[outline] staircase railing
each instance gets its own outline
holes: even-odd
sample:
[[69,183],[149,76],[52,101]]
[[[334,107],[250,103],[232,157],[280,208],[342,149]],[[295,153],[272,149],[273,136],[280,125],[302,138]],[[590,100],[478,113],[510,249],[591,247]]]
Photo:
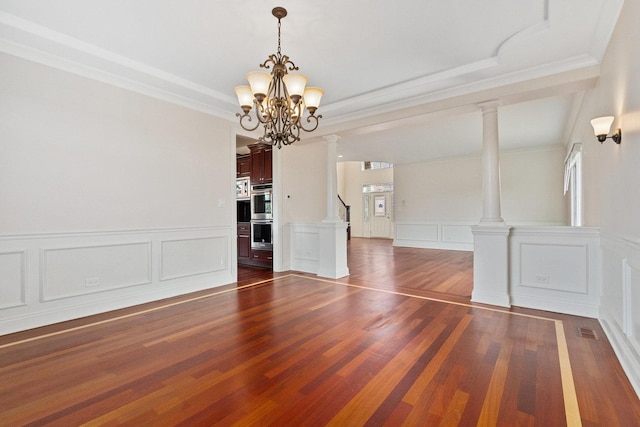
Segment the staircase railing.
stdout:
[[351,206],[346,204],[342,198],[338,194],[339,203],[340,201],[339,208],[339,214],[340,218],[348,224],[347,227],[347,240],[350,240],[351,236],[350,217],[350,210]]

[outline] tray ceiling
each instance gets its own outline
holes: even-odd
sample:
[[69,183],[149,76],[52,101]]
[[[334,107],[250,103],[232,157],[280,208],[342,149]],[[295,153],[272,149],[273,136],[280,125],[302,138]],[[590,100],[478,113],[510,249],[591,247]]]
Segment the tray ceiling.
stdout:
[[[289,56],[312,83],[326,90],[319,112],[325,116],[319,130],[305,139],[316,139],[331,132],[341,136],[340,147],[345,160],[360,160],[374,154],[387,157],[371,159],[401,162],[468,154],[479,151],[478,114],[477,103],[489,99],[502,100],[500,127],[502,148],[564,144],[581,93],[594,85],[601,60],[622,4],[622,0],[490,0],[479,2],[455,0],[388,2],[364,0],[345,2],[330,0],[318,2],[246,0],[242,1],[200,0],[0,0],[0,51],[33,60],[213,114],[233,122],[238,109],[232,87],[244,83],[245,73],[254,69],[276,50],[277,21],[270,13],[274,6],[284,6],[290,14],[282,20],[282,51]],[[382,147],[394,140],[405,144],[404,154]],[[544,119],[542,130],[522,123]]]

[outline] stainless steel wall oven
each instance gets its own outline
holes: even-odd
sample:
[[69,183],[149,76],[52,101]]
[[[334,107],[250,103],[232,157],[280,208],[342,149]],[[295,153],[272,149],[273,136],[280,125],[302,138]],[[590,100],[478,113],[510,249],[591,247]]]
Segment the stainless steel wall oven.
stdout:
[[273,220],[272,203],[272,185],[256,185],[251,187],[251,200],[252,220]]
[[268,250],[272,250],[273,246],[272,235],[272,230],[273,222],[271,221],[251,220],[251,248],[254,249]]

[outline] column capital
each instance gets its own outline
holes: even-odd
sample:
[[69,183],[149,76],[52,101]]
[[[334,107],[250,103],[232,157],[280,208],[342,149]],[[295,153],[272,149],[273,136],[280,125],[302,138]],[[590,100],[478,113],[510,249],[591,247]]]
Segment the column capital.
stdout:
[[326,143],[337,143],[341,138],[340,136],[333,134],[331,135],[323,136],[322,138],[324,139]]
[[475,105],[479,108],[484,112],[488,112],[493,110],[497,110],[497,107],[501,105],[501,101],[498,99],[492,99],[494,100],[489,100],[483,101]]

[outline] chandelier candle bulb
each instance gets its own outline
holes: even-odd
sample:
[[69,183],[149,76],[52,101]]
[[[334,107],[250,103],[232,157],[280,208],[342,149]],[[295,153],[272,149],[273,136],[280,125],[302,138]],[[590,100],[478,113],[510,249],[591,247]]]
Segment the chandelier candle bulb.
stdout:
[[[243,114],[237,113],[241,127],[249,132],[255,130],[263,124],[264,134],[258,138],[259,142],[266,143],[276,146],[288,145],[300,140],[300,131],[311,132],[317,129],[321,115],[315,115],[323,93],[322,89],[315,87],[305,88],[308,80],[305,75],[288,72],[300,70],[287,56],[281,53],[281,19],[287,15],[287,10],[281,7],[277,7],[272,10],[272,14],[278,19],[278,46],[276,54],[271,54],[259,67],[266,69],[272,69],[270,73],[257,71],[248,73],[247,78],[250,86],[239,86],[235,88],[236,94]],[[252,123],[251,111],[252,105],[256,106],[255,113],[256,123]],[[308,115],[303,120],[305,105]],[[302,123],[308,123],[306,128]]]

